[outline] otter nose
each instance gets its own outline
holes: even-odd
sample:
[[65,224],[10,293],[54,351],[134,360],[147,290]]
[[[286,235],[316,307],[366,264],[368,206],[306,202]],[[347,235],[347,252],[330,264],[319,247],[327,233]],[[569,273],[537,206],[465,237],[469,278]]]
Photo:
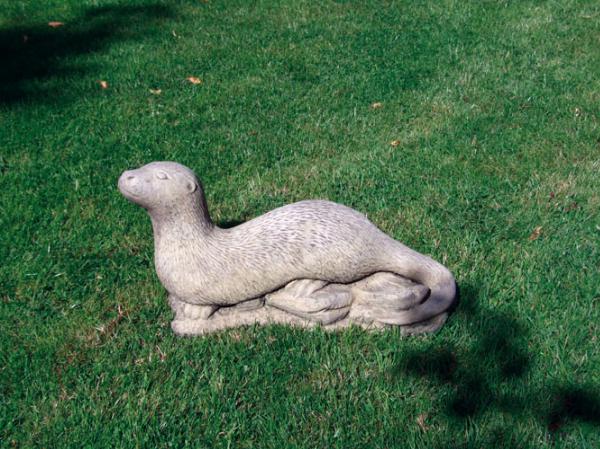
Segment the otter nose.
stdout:
[[138,180],[135,174],[131,171],[124,171],[121,175],[118,180],[118,186],[121,190],[125,189],[129,190],[133,188],[138,184]]
[[136,178],[132,171],[124,171],[121,175],[119,179],[119,183],[121,183],[126,181],[130,181]]
[[118,184],[118,188],[121,193],[128,199],[134,202],[138,202],[136,200],[143,192],[143,185],[142,180],[139,175],[131,171],[126,171],[119,177]]

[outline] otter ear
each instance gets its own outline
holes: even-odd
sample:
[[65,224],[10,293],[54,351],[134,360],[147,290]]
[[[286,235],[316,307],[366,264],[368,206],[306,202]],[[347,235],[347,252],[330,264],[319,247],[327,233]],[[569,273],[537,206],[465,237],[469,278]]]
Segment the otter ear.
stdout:
[[196,182],[190,181],[186,181],[186,188],[188,192],[189,193],[193,193],[198,187]]

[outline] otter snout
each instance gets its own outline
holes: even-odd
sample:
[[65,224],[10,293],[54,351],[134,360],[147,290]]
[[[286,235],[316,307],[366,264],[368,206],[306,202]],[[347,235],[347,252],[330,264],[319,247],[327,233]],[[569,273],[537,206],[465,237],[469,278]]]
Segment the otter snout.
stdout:
[[136,174],[134,170],[128,170],[123,172],[118,181],[118,187],[121,193],[127,198],[133,201],[143,192],[143,181],[138,174]]

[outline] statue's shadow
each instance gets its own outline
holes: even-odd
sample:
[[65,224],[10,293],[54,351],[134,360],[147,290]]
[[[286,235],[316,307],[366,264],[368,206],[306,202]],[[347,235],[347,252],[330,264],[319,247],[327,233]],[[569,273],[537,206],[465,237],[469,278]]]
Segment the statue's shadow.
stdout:
[[245,223],[245,221],[232,219],[233,220],[225,220],[219,221],[215,224],[220,228],[225,229],[229,229],[239,225]]
[[[460,345],[449,345],[447,340],[435,339],[422,347],[402,352],[392,374],[398,380],[406,376],[420,379],[444,391],[441,412],[451,426],[483,419],[482,413],[492,410],[521,417],[533,415],[552,435],[556,435],[567,422],[584,422],[600,427],[600,394],[598,385],[556,384],[548,385],[534,379],[548,377],[541,375],[535,365],[536,361],[529,329],[520,319],[506,312],[492,310],[478,303],[478,290],[469,284],[462,286],[452,318],[460,328],[458,332],[462,335],[453,341],[461,341]],[[509,435],[513,429],[504,429]]]

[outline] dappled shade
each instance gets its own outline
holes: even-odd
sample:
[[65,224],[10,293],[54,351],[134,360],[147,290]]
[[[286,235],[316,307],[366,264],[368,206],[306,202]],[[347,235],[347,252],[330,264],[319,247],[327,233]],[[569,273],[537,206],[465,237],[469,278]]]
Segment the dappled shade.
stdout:
[[151,33],[158,20],[173,17],[173,9],[156,3],[143,6],[110,6],[90,8],[80,16],[61,26],[50,26],[46,22],[35,26],[17,27],[0,30],[0,98],[0,103],[12,103],[20,101],[32,101],[39,102],[63,100],[71,96],[71,92],[65,91],[52,82],[48,87],[47,82],[70,78],[88,76],[95,68],[78,59],[77,57],[105,50],[112,44],[126,40],[141,39]]

